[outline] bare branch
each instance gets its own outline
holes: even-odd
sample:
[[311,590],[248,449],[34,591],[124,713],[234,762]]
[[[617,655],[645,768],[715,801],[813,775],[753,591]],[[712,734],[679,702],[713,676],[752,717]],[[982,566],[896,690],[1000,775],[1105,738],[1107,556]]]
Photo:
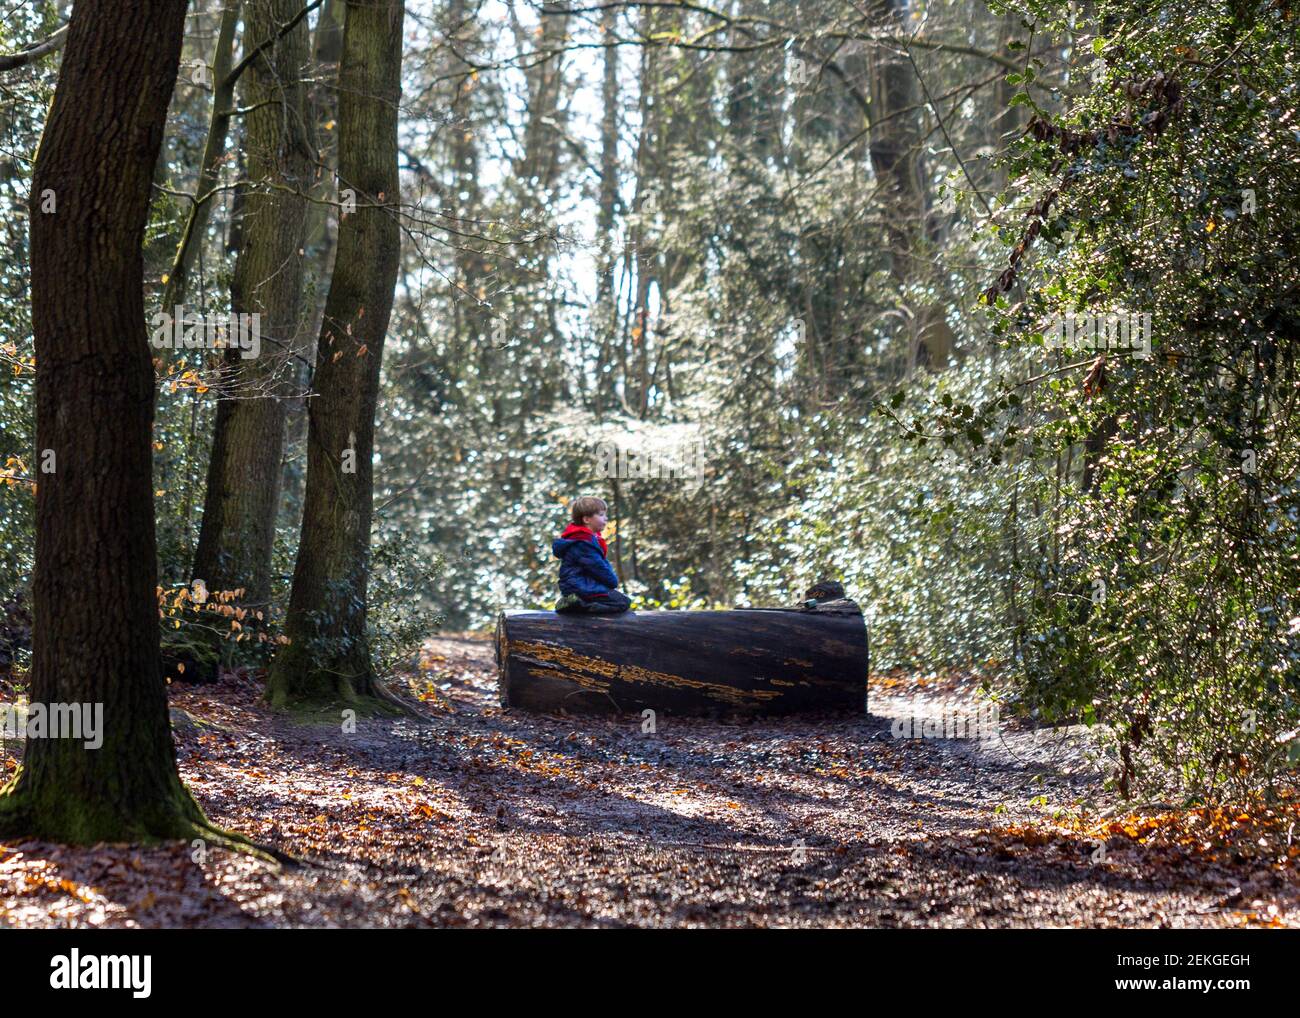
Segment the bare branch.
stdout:
[[61,48],[66,41],[69,25],[65,24],[42,42],[16,53],[0,55],[0,73],[25,66]]

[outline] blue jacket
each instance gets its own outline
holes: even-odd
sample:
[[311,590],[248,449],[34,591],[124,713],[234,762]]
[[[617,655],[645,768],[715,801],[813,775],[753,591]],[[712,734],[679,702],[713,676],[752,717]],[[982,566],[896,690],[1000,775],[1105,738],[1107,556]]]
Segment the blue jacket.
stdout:
[[559,576],[559,588],[562,595],[575,594],[587,598],[605,594],[618,588],[619,583],[617,575],[608,561],[598,535],[585,527],[570,525],[552,544],[553,555],[561,561]]

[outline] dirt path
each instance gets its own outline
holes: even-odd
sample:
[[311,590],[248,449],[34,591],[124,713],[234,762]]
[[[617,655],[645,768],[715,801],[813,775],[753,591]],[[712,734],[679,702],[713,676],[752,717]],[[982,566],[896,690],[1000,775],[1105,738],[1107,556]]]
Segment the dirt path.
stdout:
[[660,718],[655,732],[643,732],[640,717],[608,721],[523,715],[498,708],[490,642],[449,636],[428,644],[414,688],[425,693],[433,722],[359,720],[351,734],[340,725],[301,725],[266,711],[251,681],[172,693],[184,776],[212,819],[298,855],[306,864],[284,869],[201,844],[145,849],[114,845],[77,850],[37,843],[0,845],[0,925],[370,925],[1189,926],[1300,923],[1294,884],[1249,862],[1212,867],[1120,837],[1101,845],[1058,828],[1050,815],[1097,785],[1076,732],[1065,736],[1007,729],[991,741],[895,738],[893,729],[913,716],[935,720],[953,712],[978,719],[971,690],[889,679],[872,686],[871,716],[728,724]]

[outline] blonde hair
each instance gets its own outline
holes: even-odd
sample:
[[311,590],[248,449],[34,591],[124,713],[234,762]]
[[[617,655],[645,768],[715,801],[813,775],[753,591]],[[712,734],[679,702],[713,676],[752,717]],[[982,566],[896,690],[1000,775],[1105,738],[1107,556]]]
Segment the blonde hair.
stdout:
[[583,496],[574,500],[569,506],[571,522],[576,525],[584,525],[584,520],[586,516],[608,511],[608,505],[604,500],[594,496]]

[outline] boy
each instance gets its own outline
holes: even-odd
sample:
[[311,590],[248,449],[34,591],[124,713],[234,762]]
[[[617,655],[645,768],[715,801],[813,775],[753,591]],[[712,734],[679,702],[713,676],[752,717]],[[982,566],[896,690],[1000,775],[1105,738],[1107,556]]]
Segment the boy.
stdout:
[[611,614],[627,611],[631,604],[630,599],[618,589],[619,579],[608,561],[606,541],[600,536],[607,523],[608,505],[600,498],[585,496],[573,501],[570,506],[571,523],[553,543],[553,554],[561,560],[559,583],[561,598],[554,609],[558,612],[606,613]]

